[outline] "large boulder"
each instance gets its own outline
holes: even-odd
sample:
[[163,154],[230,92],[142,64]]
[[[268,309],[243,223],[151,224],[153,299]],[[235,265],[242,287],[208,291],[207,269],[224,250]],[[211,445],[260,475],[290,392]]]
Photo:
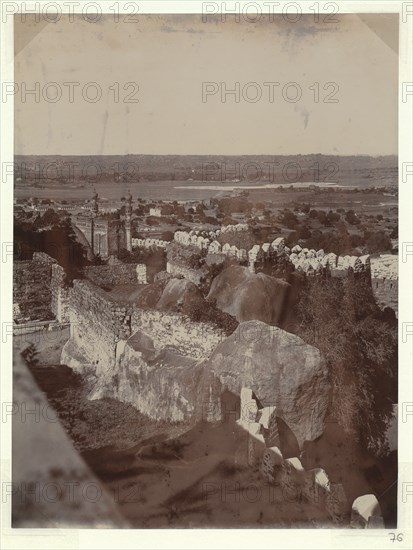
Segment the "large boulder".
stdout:
[[275,406],[278,417],[283,420],[301,448],[305,440],[313,440],[322,435],[329,398],[329,389],[328,374],[325,362],[318,349],[305,343],[302,339],[277,327],[273,327],[259,321],[248,321],[240,324],[237,330],[216,348],[212,355],[204,364],[204,369],[220,380],[222,387],[239,396],[243,387],[251,388],[262,406]]
[[291,286],[286,282],[261,273],[252,273],[246,267],[238,266],[231,266],[224,270],[213,280],[209,294],[207,298],[216,301],[216,306],[223,311],[232,315],[240,322],[252,320],[258,320],[268,323],[278,323],[283,315]]
[[157,283],[153,283],[144,286],[131,294],[128,300],[134,303],[139,307],[146,308],[151,308],[155,307],[160,298],[162,294],[162,287]]
[[160,298],[156,305],[156,308],[163,311],[169,311],[173,312],[189,310],[193,308],[202,308],[204,304],[204,300],[201,292],[191,281],[184,279],[172,278],[166,285]]

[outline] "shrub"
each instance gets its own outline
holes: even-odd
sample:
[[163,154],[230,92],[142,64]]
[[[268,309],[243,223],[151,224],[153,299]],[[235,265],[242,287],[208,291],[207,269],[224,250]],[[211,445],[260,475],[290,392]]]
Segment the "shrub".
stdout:
[[215,303],[207,299],[202,305],[192,303],[187,306],[183,311],[184,314],[188,315],[192,321],[197,322],[211,323],[219,328],[228,336],[234,332],[238,325],[237,321],[234,317],[227,313],[223,312],[216,307]]

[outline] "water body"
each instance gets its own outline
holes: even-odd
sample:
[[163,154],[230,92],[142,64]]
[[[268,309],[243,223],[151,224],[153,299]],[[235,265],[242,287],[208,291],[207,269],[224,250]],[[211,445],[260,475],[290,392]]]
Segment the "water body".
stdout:
[[285,184],[277,184],[273,183],[267,184],[256,184],[254,185],[246,183],[247,184],[238,183],[235,185],[228,184],[214,185],[202,185],[204,184],[194,185],[178,186],[174,189],[190,189],[207,190],[222,191],[245,190],[270,189],[291,188],[302,188],[306,189],[312,186],[323,188],[331,187],[352,189],[357,186],[341,185],[334,183],[322,182],[318,183],[314,182],[295,182],[297,183]]
[[15,198],[20,199],[27,199],[31,197],[36,197],[41,199],[48,198],[56,200],[84,200],[90,198],[95,188],[101,198],[110,201],[118,201],[130,190],[133,196],[145,199],[186,201],[207,199],[217,195],[217,193],[230,193],[236,190],[260,191],[281,189],[307,189],[314,184],[320,188],[351,189],[358,187],[366,187],[366,185],[359,186],[325,182],[301,182],[284,184],[270,183],[260,183],[252,184],[248,182],[233,182],[223,183],[219,182],[171,181],[116,183],[110,180],[109,182],[89,183],[82,184],[78,183],[55,184],[48,182],[34,186],[19,182],[15,187]]

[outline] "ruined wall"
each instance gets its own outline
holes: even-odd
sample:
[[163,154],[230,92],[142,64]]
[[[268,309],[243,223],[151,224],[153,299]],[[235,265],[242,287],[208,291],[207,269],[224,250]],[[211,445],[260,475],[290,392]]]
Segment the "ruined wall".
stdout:
[[119,306],[106,292],[87,281],[75,280],[73,287],[68,294],[68,313],[71,325],[71,336],[62,351],[61,362],[78,371],[90,374],[92,387],[89,398],[96,399],[111,397],[131,404],[153,418],[171,419],[175,421],[188,421],[193,419],[195,409],[202,402],[197,393],[203,371],[200,360],[208,357],[215,348],[226,336],[211,324],[192,322],[189,318],[176,314],[167,314],[154,310],[142,310],[131,305]]
[[136,263],[130,264],[119,263],[114,265],[93,266],[85,267],[84,272],[86,278],[100,288],[111,288],[117,285],[128,284],[133,284],[137,282]]
[[183,355],[199,359],[208,357],[220,342],[224,340],[226,336],[217,328],[211,324],[203,323],[196,323],[184,316],[177,314],[170,314],[154,310],[143,310],[135,308],[132,314],[131,321],[131,330],[132,334],[138,331],[146,332],[154,340],[154,345],[160,348],[168,346],[174,347],[177,351]]
[[68,315],[71,326],[71,337],[62,354],[62,362],[76,368],[82,365],[87,364],[93,367],[98,375],[114,366],[116,355],[116,341],[127,339],[130,335],[130,312],[128,308],[119,306],[102,290],[98,288],[88,281],[75,280],[73,286],[68,295]]
[[64,283],[65,275],[64,269],[56,263],[51,266],[52,271],[51,276],[51,309],[57,321],[61,323],[65,323],[69,322],[68,304],[69,290],[66,288]]
[[57,263],[57,261],[53,258],[47,254],[42,252],[34,252],[33,255],[33,261],[39,263],[46,265],[52,265]]
[[206,358],[225,337],[222,332],[211,324],[193,322],[187,317],[177,314],[168,314],[154,310],[145,310],[130,306],[120,306],[105,292],[88,281],[76,280],[67,295],[68,301],[66,313],[71,325],[71,343],[66,349],[65,360],[69,360],[72,352],[82,361],[96,368],[97,374],[108,369],[114,369],[117,355],[117,344],[121,341],[125,341],[136,332],[143,332],[152,338],[155,346],[161,349],[170,346],[176,349],[178,353],[197,359]]
[[45,253],[33,253],[33,260],[23,261],[15,261],[13,264],[13,303],[19,305],[15,309],[18,316],[15,320],[23,319],[30,320],[43,320],[52,319],[53,315],[51,307],[52,293],[51,287],[52,267],[57,262]]

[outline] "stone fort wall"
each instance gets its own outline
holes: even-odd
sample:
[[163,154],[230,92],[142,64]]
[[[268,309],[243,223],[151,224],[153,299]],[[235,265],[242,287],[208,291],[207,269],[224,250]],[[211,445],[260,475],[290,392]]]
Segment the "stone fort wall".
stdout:
[[[222,230],[217,232],[177,231],[174,235],[174,242],[183,247],[195,246],[200,250],[207,250],[206,260],[218,257],[230,257],[241,262],[247,259],[250,271],[255,272],[263,271],[267,266],[272,266],[271,274],[277,277],[278,266],[283,270],[287,265],[293,270],[311,277],[328,269],[333,277],[345,277],[350,273],[367,273],[371,278],[372,288],[378,304],[381,308],[390,307],[397,313],[398,309],[398,257],[393,255],[385,254],[372,258],[368,255],[358,256],[338,256],[333,253],[327,253],[323,250],[310,250],[297,245],[290,249],[285,244],[285,238],[279,237],[271,243],[256,244],[249,250],[239,249],[228,244],[222,246],[216,239],[217,233],[221,234]],[[167,268],[169,272],[175,275],[181,275],[195,283],[199,284],[191,270],[169,262]],[[236,226],[229,226],[228,232],[234,232],[239,231]]]

